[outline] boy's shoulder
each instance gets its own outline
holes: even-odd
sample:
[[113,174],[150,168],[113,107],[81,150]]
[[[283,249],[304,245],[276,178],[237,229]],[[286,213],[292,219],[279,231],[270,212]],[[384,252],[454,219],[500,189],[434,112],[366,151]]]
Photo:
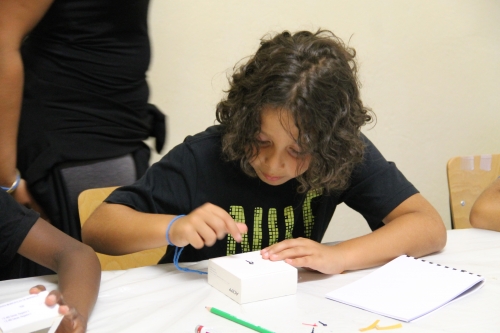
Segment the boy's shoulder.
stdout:
[[205,131],[192,135],[187,136],[184,140],[184,144],[190,145],[191,146],[201,144],[216,143],[220,142],[222,134],[222,129],[221,125],[213,125],[215,126],[208,127]]
[[205,131],[192,135],[187,136],[182,143],[173,148],[164,158],[169,159],[173,158],[185,160],[187,156],[191,156],[195,159],[208,160],[221,158],[222,146],[222,126],[218,125],[213,125],[215,126],[208,127]]

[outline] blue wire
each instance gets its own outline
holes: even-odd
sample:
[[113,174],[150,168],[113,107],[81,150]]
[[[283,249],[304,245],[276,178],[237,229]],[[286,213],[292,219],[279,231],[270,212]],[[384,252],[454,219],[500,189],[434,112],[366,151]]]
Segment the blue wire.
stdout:
[[168,245],[174,245],[170,240],[169,235],[169,231],[174,222],[178,219],[185,216],[186,215],[177,215],[179,216],[175,216],[170,222],[167,229],[166,234],[166,238]]
[[170,228],[176,220],[186,215],[178,215],[171,220],[168,226],[166,233],[166,238],[168,245],[173,246],[175,246],[175,250],[174,255],[173,262],[176,268],[181,271],[202,274],[207,274],[209,273],[203,271],[190,269],[189,268],[181,267],[179,265],[179,258],[184,248],[185,247],[178,247],[173,244],[170,240],[169,236],[169,232]]
[[183,267],[180,267],[178,262],[179,260],[179,258],[184,248],[185,247],[175,247],[173,262],[176,268],[181,271],[188,272],[197,273],[203,275],[208,273],[203,271],[191,269]]

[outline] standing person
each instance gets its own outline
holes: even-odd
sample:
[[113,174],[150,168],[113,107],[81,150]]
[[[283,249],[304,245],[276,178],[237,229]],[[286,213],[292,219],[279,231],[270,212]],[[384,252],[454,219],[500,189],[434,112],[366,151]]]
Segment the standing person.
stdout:
[[[38,213],[21,205],[6,193],[0,190],[0,281],[22,277],[23,269],[22,258],[26,257],[40,264],[48,267],[58,273],[58,290],[52,291],[46,299],[46,305],[60,304],[59,312],[65,316],[57,331],[59,333],[67,332],[82,333],[86,331],[88,319],[96,302],[99,289],[101,274],[100,265],[96,255],[90,247],[70,237],[43,220]],[[29,291],[33,294],[46,289],[44,286],[36,286]]]
[[[359,95],[355,52],[329,31],[284,33],[263,39],[257,53],[237,69],[232,78],[227,96],[217,105],[216,118],[221,123],[185,140],[154,165],[135,184],[118,189],[107,198],[87,221],[82,230],[83,241],[99,252],[117,255],[170,244],[162,262],[172,262],[176,247],[184,247],[178,261],[196,261],[243,252],[260,250],[265,259],[286,261],[296,267],[306,267],[328,274],[380,265],[402,254],[419,257],[442,249],[446,242],[446,231],[440,215],[391,162],[387,162],[378,150],[360,131],[360,127],[372,119],[371,111],[363,105]],[[364,216],[373,232],[329,247],[320,243],[338,204],[344,202]]]
[[[146,79],[150,58],[150,47],[147,22],[149,0],[1,0],[0,5],[0,123],[0,185],[22,204],[40,211],[57,228],[77,239],[81,239],[77,207],[77,195],[86,188],[124,185],[132,183],[142,175],[148,167],[150,150],[142,141],[151,136],[156,137],[156,150],[161,151],[165,138],[165,118],[161,112],[148,102],[149,91]],[[26,276],[38,275],[45,272],[26,266]]]

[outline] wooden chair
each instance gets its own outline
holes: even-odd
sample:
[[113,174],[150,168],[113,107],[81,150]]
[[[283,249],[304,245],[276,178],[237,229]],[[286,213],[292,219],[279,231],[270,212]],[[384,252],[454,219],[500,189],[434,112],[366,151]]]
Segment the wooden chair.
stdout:
[[[167,247],[161,247],[154,249],[146,250],[126,255],[118,256],[113,256],[97,253],[101,266],[102,270],[120,270],[157,264],[157,263],[165,253]],[[95,209],[105,200],[110,193],[114,191],[117,187],[107,187],[105,188],[101,188],[89,189],[81,192],[78,198],[78,204],[80,221],[82,226]]]
[[472,206],[477,198],[487,186],[500,176],[500,154],[492,155],[460,156],[449,159],[447,165],[447,172],[450,201],[450,208],[452,220],[452,228],[457,229],[470,228],[469,216]]

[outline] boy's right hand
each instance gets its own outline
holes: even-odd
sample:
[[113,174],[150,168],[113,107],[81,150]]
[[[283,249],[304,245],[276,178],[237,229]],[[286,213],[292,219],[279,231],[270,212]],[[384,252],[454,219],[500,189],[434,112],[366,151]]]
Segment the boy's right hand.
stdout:
[[205,246],[213,246],[218,239],[222,239],[229,233],[237,242],[241,242],[241,233],[246,233],[248,229],[245,223],[236,223],[230,215],[223,209],[210,203],[206,203],[196,209],[191,213],[176,220],[170,228],[169,233],[169,240],[178,247],[182,247],[191,244],[194,248],[199,249]]

